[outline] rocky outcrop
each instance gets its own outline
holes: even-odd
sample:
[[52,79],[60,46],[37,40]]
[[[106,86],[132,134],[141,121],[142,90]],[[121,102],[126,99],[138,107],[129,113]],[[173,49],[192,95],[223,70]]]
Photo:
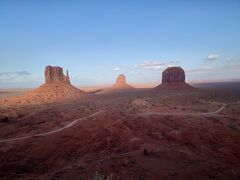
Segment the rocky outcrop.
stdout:
[[167,68],[167,69],[163,71],[162,76],[162,83],[185,83],[185,74],[184,70],[180,67],[171,67]]
[[33,90],[17,98],[16,101],[21,102],[21,105],[32,104],[37,104],[50,103],[60,101],[71,100],[79,98],[84,96],[88,94],[75,87],[70,83],[70,79],[67,71],[66,75],[64,75],[63,70],[63,68],[55,66],[47,66],[44,73],[45,77],[45,83],[36,89]]
[[121,76],[120,74],[116,80],[116,84],[120,85],[119,86],[127,84],[126,83],[126,79],[125,75],[121,74]]
[[64,75],[63,70],[63,68],[55,66],[47,66],[45,69],[45,74],[44,72],[45,78],[45,82],[48,83],[56,83],[61,82],[70,83],[69,74],[68,76],[68,72],[67,70],[67,75]]
[[194,88],[185,82],[185,74],[184,70],[180,67],[168,67],[167,69],[163,71],[162,76],[162,84],[161,84],[154,89],[160,90],[173,91],[179,91],[192,90],[196,89]]
[[120,74],[116,80],[116,82],[113,86],[114,89],[128,89],[133,88],[133,87],[127,84],[125,75],[121,74]]

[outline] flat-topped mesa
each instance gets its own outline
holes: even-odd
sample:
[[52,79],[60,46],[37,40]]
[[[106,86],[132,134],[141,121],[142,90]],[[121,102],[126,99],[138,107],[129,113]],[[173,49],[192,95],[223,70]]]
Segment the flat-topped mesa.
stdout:
[[118,89],[124,89],[133,88],[133,87],[127,84],[125,75],[121,74],[120,74],[116,80],[116,82],[113,86],[113,88]]
[[160,90],[171,91],[177,91],[194,90],[196,89],[185,82],[185,74],[184,70],[180,67],[168,67],[167,69],[163,71],[162,76],[162,84],[161,84],[154,89]]
[[185,83],[185,74],[184,70],[180,67],[168,67],[167,69],[163,71],[162,76],[162,81],[163,85],[165,83]]
[[45,71],[45,82],[48,83],[60,83],[58,82],[69,83],[70,85],[70,81],[69,77],[68,72],[67,70],[67,75],[64,75],[63,70],[63,68],[55,66],[46,66]]

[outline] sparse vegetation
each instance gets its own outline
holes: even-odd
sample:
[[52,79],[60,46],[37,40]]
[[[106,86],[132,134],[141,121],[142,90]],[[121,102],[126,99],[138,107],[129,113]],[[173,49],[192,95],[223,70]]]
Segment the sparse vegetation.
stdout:
[[88,178],[82,177],[80,177],[80,180],[113,180],[113,174],[112,174],[108,176],[106,176],[100,173],[96,172],[92,177],[86,177]]
[[148,149],[144,149],[143,151],[143,155],[148,155],[149,153]]

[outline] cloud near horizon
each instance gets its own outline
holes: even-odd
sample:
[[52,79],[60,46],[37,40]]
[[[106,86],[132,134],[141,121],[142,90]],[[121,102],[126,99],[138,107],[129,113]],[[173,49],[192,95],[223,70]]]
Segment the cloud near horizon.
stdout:
[[209,54],[206,59],[206,61],[214,61],[219,59],[220,55],[218,54]]
[[168,67],[175,66],[180,64],[180,61],[170,61],[166,63],[162,63],[158,61],[145,61],[142,63],[138,64],[134,66],[136,68],[148,70],[163,70],[167,68]]
[[24,77],[31,76],[31,73],[30,73],[26,71],[17,71],[13,72],[6,72],[0,73],[0,81],[18,81],[18,80],[23,78]]
[[[23,88],[36,87],[41,84],[43,80],[42,77],[39,77],[30,73],[27,71],[14,71],[12,72],[0,72],[0,88]],[[24,87],[23,85],[24,83]]]
[[240,64],[240,59],[232,58],[228,57],[230,58],[227,58],[225,62],[228,64]]
[[128,67],[127,65],[122,65],[121,66],[117,66],[114,68],[114,72],[115,71],[125,70],[129,68]]
[[199,73],[210,71],[214,69],[210,67],[198,67],[200,68],[186,69],[185,72],[190,73],[201,72]]

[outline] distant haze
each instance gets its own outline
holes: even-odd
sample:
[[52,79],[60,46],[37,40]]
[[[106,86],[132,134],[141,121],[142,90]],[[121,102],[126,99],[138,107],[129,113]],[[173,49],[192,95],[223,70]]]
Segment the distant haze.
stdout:
[[100,1],[60,1],[0,0],[0,88],[32,88],[41,85],[44,81],[43,72],[46,65],[60,66],[69,71],[71,82],[78,87],[100,87],[112,85],[119,74],[126,74],[128,84],[136,85],[140,87],[147,87],[161,83],[161,75],[163,70],[170,66],[181,66],[186,71],[186,82],[224,81],[240,79],[240,0],[227,0],[219,1],[215,0],[189,1],[185,0],[181,1],[176,0],[170,1],[139,1],[135,0],[109,1],[104,0]]

